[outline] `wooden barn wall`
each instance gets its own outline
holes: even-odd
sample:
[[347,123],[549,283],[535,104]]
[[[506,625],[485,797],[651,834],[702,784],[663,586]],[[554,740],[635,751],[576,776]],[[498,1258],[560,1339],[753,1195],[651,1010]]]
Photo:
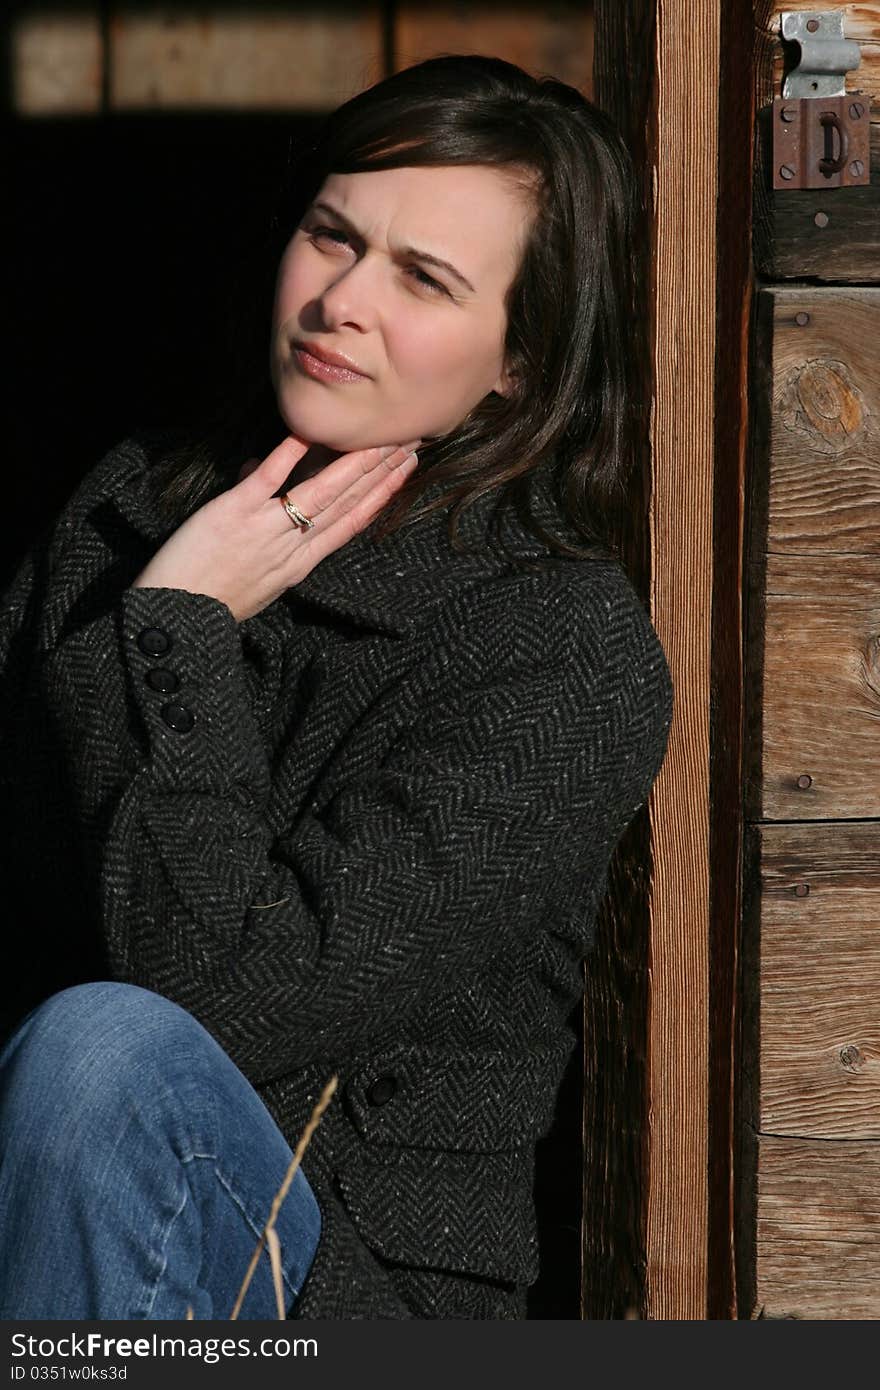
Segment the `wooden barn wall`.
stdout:
[[[753,430],[750,466],[746,686],[744,990],[738,1276],[744,1317],[874,1319],[880,1316],[880,111],[880,2],[824,6],[790,2],[756,7],[758,138],[755,157],[754,250],[758,283],[753,350]],[[871,119],[871,184],[860,188],[772,192],[772,97],[780,94],[784,55],[778,27],[780,9],[840,9],[847,37],[862,43],[862,65],[846,77],[847,90],[863,92]]]

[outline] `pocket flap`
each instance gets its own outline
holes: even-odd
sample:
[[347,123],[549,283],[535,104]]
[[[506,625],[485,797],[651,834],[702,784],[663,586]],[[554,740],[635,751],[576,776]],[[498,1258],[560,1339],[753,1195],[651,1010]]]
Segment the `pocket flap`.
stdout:
[[394,1148],[371,1150],[362,1145],[356,1154],[347,1155],[346,1163],[337,1176],[342,1198],[358,1231],[370,1248],[386,1259],[414,1267],[471,1273],[514,1283],[532,1284],[539,1274],[539,1257],[533,1191],[534,1164],[521,1150],[504,1154],[470,1153],[449,1154]]

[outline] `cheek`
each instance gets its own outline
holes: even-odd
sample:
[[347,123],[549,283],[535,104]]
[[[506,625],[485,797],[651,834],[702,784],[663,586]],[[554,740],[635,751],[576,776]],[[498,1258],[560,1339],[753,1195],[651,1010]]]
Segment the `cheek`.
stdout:
[[394,356],[400,376],[412,384],[430,383],[435,390],[449,389],[465,374],[472,359],[472,346],[465,342],[460,332],[425,313],[405,326],[401,320],[394,341]]
[[435,408],[455,415],[470,408],[488,389],[483,379],[494,370],[486,347],[476,341],[473,332],[464,332],[458,323],[443,324],[426,318],[421,331],[398,335],[394,356],[398,385],[408,394],[412,393]]

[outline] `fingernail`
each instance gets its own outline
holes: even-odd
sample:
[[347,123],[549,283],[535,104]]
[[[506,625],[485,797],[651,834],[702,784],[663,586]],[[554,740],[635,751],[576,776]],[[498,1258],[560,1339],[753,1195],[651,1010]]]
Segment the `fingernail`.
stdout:
[[412,451],[416,450],[422,441],[419,437],[407,443],[399,446],[399,447],[406,451]]
[[409,466],[418,462],[418,455],[415,451],[411,451],[403,458],[398,466],[399,467]]

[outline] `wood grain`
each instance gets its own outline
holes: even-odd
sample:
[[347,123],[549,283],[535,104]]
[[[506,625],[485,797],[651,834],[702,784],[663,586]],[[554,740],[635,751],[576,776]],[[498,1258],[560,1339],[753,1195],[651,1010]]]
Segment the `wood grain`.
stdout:
[[[648,1211],[649,1305],[653,1316],[678,1319],[705,1316],[707,1273],[707,1147],[708,1075],[705,1062],[709,1028],[709,730],[713,569],[713,430],[715,385],[716,221],[718,153],[715,93],[710,82],[694,82],[694,54],[706,74],[717,75],[720,62],[718,2],[694,6],[681,0],[658,3],[658,73],[657,152],[676,149],[676,159],[659,159],[656,168],[654,477],[656,482],[651,515],[653,606],[658,632],[670,662],[678,702],[669,751],[651,802],[652,837],[655,847],[650,1028],[652,1161]],[[681,389],[687,383],[687,427],[682,429]],[[687,546],[672,539],[687,536]]]
[[880,1144],[861,1141],[829,1141],[760,1135],[757,1139],[757,1203],[755,1316],[767,1318],[876,1319],[880,1316]]
[[[802,287],[765,292],[772,301],[772,421],[769,455],[770,466],[766,550],[781,554],[827,555],[831,566],[834,553],[880,554],[880,289],[853,287],[830,289]],[[880,260],[880,227],[878,223],[876,248]]]
[[761,1132],[825,1139],[880,1140],[880,820],[865,822],[814,825],[766,825],[759,827],[759,872],[761,889],[760,966],[761,992],[760,1023],[761,1076],[758,1121]]
[[750,644],[748,662],[749,751],[748,808],[768,820],[822,820],[880,816],[880,556],[852,556],[836,567],[821,559],[768,557],[765,578],[755,573],[752,585],[757,592],[765,584],[765,614],[761,630]]
[[880,786],[876,773],[880,751],[880,419],[880,291],[870,288],[779,287],[760,291],[757,304],[754,457],[751,477],[747,678],[746,809],[749,819],[845,819],[880,816]]
[[[713,563],[714,435],[716,326],[716,218],[718,167],[716,82],[720,61],[720,11],[716,2],[694,7],[677,0],[658,0],[654,6],[598,7],[597,13],[597,94],[627,130],[636,125],[644,106],[629,114],[640,47],[653,42],[654,60],[647,121],[634,138],[653,214],[651,308],[653,343],[652,491],[648,516],[652,615],[670,664],[676,692],[676,708],[667,756],[649,803],[654,868],[651,893],[645,1235],[647,1317],[670,1319],[705,1317],[708,1279],[708,1106],[710,883],[709,858],[710,706]],[[694,82],[694,54],[708,80]],[[682,418],[682,383],[687,383],[686,424]],[[615,35],[617,44],[604,52],[605,32]]]

